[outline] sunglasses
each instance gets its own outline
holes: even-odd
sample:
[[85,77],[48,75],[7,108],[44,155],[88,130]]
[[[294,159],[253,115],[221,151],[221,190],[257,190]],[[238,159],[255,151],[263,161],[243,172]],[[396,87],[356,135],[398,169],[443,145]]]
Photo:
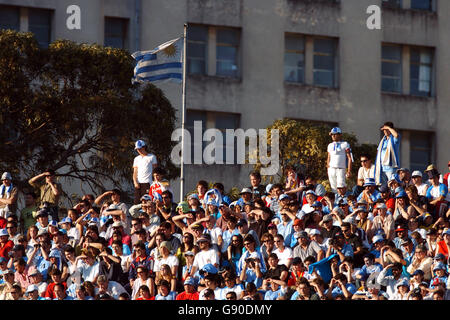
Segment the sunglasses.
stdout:
[[364,163],[368,161],[369,160],[361,160],[361,163]]

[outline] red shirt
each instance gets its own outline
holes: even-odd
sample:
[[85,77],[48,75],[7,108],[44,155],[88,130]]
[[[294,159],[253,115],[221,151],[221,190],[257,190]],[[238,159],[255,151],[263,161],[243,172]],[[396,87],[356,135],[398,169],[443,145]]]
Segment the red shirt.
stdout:
[[155,297],[153,296],[147,299],[147,298],[140,297],[135,300],[155,300]]
[[6,228],[7,220],[5,218],[1,217],[0,218],[0,229],[4,229]]
[[[53,282],[49,284],[48,285],[46,291],[44,294],[45,299],[46,298],[50,298],[53,299],[57,297],[55,296],[54,291],[54,287],[56,284],[57,283]],[[67,290],[67,286],[66,282],[62,282],[63,286],[64,286],[64,290]]]
[[199,292],[192,293],[188,293],[185,291],[177,295],[176,300],[199,300]]
[[9,240],[4,244],[0,243],[0,257],[3,257],[8,260],[9,259],[8,254],[10,250],[14,247],[14,245],[13,241]]

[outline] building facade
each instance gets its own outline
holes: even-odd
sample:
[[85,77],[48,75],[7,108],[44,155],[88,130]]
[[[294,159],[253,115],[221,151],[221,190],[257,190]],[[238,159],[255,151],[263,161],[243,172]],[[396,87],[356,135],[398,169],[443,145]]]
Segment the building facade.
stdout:
[[[42,46],[60,37],[80,42],[96,43],[128,49],[131,53],[137,50],[149,50],[166,41],[182,35],[184,22],[188,25],[186,126],[192,130],[194,120],[201,120],[204,128],[232,129],[265,128],[276,119],[287,118],[310,120],[339,125],[343,131],[356,134],[360,142],[378,143],[381,137],[380,126],[386,121],[392,121],[402,134],[401,155],[401,166],[423,171],[429,163],[435,163],[440,171],[446,172],[450,154],[450,109],[450,92],[447,88],[450,80],[450,44],[447,38],[450,33],[450,1],[443,0],[128,0],[0,0],[0,27],[35,32]],[[192,190],[199,178],[223,182],[226,188],[247,185],[250,167],[245,165],[203,165],[186,165],[185,191]],[[160,85],[181,116],[181,86],[169,83]],[[370,15],[366,9],[372,5],[378,5],[382,10],[381,29],[368,29],[366,22]],[[81,29],[70,30],[67,26],[69,5],[78,5],[81,15]],[[173,190],[178,193],[178,182],[173,181]]]

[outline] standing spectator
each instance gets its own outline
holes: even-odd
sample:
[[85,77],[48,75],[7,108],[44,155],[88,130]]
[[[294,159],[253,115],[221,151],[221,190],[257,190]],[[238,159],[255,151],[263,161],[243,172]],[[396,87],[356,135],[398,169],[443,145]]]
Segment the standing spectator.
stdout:
[[[52,220],[59,221],[58,213],[59,209],[59,200],[63,192],[62,188],[60,183],[56,182],[56,172],[52,169],[48,169],[42,173],[31,178],[28,182],[32,187],[40,189],[40,205],[41,209],[46,203],[49,214],[52,218]],[[45,177],[45,183],[38,184],[38,181]]]
[[133,181],[135,190],[134,199],[134,204],[138,204],[140,200],[141,196],[147,193],[152,183],[152,174],[153,170],[157,165],[157,160],[156,156],[148,152],[146,143],[142,140],[138,140],[135,144],[135,149],[138,153],[138,156],[135,157],[133,163]]
[[4,172],[1,177],[2,183],[0,187],[0,216],[5,217],[8,212],[13,212],[11,213],[16,214],[17,208],[18,188],[12,184],[12,175],[8,172]]
[[379,144],[377,151],[375,166],[375,183],[378,185],[383,183],[389,181],[394,174],[396,169],[400,167],[400,137],[399,133],[395,130],[392,122],[386,122],[380,129],[384,134],[384,135]]
[[24,196],[25,206],[20,212],[20,225],[22,229],[22,233],[25,235],[27,231],[32,225],[36,224],[36,217],[38,209],[36,202],[37,197],[35,193],[33,192],[27,192]]
[[345,180],[351,176],[352,159],[350,146],[347,141],[342,141],[342,130],[338,127],[336,127],[331,130],[329,134],[332,138],[333,142],[329,144],[327,149],[328,155],[327,161],[328,175],[331,189],[335,194],[337,191],[337,185],[345,185]]

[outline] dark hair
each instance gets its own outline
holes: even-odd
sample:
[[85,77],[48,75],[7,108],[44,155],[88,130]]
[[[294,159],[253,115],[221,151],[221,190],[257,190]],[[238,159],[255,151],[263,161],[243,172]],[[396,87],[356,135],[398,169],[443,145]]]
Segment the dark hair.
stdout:
[[123,298],[127,300],[131,299],[130,298],[129,294],[125,292],[121,293],[119,296],[119,298]]
[[261,176],[260,172],[256,171],[252,171],[249,176],[251,176],[257,179],[261,180]]
[[138,241],[138,242],[134,244],[135,249],[136,248],[139,248],[145,251],[146,248],[144,243],[142,241]]
[[215,188],[222,192],[224,191],[224,185],[222,183],[218,182],[214,184],[213,187],[214,188]]
[[162,280],[161,279],[157,285],[159,286],[163,286],[169,289],[170,289],[170,284],[167,280],[163,279]]
[[254,243],[256,242],[253,236],[254,235],[249,234],[245,235],[244,240],[243,238],[244,242],[247,241]]
[[172,194],[169,190],[164,190],[166,191],[163,191],[161,195],[163,196],[164,195],[168,195],[171,200],[173,199],[173,195]]
[[308,256],[304,259],[304,263],[308,262],[315,263],[317,261],[315,257],[313,256]]
[[268,258],[270,258],[274,259],[279,260],[278,255],[275,253],[273,252],[269,254]]
[[205,297],[210,297],[214,295],[214,291],[213,290],[208,288],[209,289],[205,289],[204,294]]
[[165,175],[166,172],[165,171],[162,167],[156,167],[155,169],[154,167],[152,174],[156,174]]
[[367,153],[363,153],[360,155],[360,159],[362,157],[368,158],[366,159],[371,160],[371,156]]
[[393,122],[389,121],[387,122],[385,122],[383,126],[387,126],[391,128],[394,128],[394,126]]
[[112,192],[116,194],[120,197],[121,195],[121,191],[118,189],[113,189]]
[[227,295],[231,295],[231,297],[229,298],[237,299],[237,297],[236,292],[232,291],[230,291],[226,293],[226,297]]
[[204,180],[200,180],[199,182],[198,180],[196,187],[201,186],[206,187],[204,188],[208,189],[208,183]]

